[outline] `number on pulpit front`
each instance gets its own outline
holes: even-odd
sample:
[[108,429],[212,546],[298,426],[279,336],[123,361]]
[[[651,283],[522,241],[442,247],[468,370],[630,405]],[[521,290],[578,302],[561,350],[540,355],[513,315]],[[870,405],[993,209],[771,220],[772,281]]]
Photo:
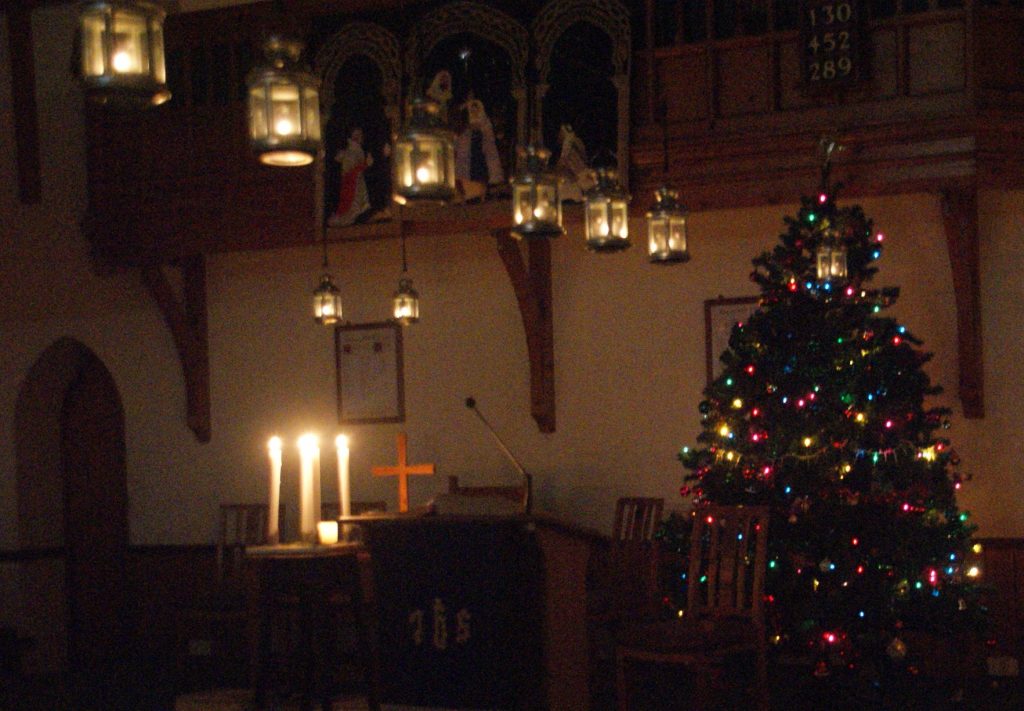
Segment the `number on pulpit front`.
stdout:
[[[447,608],[441,598],[434,598],[431,613],[431,645],[438,650],[446,650],[449,645],[449,632]],[[420,646],[424,644],[426,631],[426,616],[423,609],[413,609],[408,616],[408,621],[410,636],[414,646]],[[471,613],[463,607],[455,614],[455,621],[454,640],[456,644],[467,644],[471,638]]]

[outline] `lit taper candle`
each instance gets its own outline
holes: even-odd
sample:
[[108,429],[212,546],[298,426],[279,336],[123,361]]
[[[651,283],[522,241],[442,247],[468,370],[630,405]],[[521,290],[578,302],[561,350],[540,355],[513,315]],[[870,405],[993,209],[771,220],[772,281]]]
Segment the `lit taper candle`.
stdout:
[[267,542],[271,544],[280,543],[279,516],[282,460],[282,442],[280,437],[274,436],[268,440],[268,448],[270,463],[268,482],[268,507],[267,530]]

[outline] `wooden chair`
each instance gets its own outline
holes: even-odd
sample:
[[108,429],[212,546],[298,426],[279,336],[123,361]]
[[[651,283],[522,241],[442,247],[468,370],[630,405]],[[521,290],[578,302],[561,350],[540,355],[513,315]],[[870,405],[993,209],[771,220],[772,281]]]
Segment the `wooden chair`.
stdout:
[[[237,503],[226,503],[219,506],[219,523],[216,553],[216,583],[219,588],[236,585],[242,573],[245,560],[245,550],[247,546],[262,545],[268,543],[268,504]],[[279,527],[283,527],[284,507],[279,509]]]
[[[179,655],[179,683],[184,690],[208,686],[245,685],[249,682],[254,629],[250,609],[254,580],[245,558],[245,547],[267,543],[268,506],[264,504],[242,503],[223,503],[218,508],[217,533],[213,576],[176,609],[176,630]],[[279,512],[279,523],[284,524],[284,506]]]
[[766,640],[763,605],[769,515],[767,507],[708,506],[698,509],[694,523],[687,570],[687,606],[683,619],[639,624],[621,632],[616,651],[616,682],[619,711],[629,711],[629,688],[627,673],[630,664],[640,662],[682,666],[691,669],[696,683],[696,708],[707,708],[713,673],[721,671],[726,660],[749,654],[754,656],[755,699],[738,707],[768,709],[766,666]]
[[660,524],[665,499],[652,497],[622,497],[617,500],[613,523],[613,533],[605,556],[595,556],[590,574],[590,617],[592,621],[612,621],[625,617],[646,617],[658,592],[657,575],[657,551],[654,536]]
[[502,498],[515,502],[521,506],[524,512],[526,509],[528,492],[525,485],[493,486],[464,486],[459,483],[458,475],[448,475],[448,493],[462,496]]
[[616,501],[611,538],[607,549],[592,556],[588,565],[587,602],[587,618],[592,696],[606,698],[613,694],[615,640],[620,629],[625,625],[651,619],[660,607],[660,588],[658,584],[657,545],[653,538],[661,522],[664,499],[655,497],[622,497]]

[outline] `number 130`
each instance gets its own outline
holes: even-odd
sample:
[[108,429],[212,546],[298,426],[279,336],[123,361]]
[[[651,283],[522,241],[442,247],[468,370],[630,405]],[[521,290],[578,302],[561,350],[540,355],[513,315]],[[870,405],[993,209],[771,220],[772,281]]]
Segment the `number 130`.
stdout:
[[811,26],[813,27],[819,24],[829,25],[838,22],[848,22],[852,18],[853,10],[849,2],[823,4],[817,8],[809,8],[808,13]]

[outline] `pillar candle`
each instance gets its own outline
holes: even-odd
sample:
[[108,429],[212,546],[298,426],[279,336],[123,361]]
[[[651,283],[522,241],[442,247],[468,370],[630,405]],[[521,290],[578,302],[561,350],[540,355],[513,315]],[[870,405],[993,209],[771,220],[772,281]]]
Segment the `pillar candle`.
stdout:
[[274,436],[268,442],[268,449],[270,461],[270,468],[268,482],[268,507],[267,530],[267,542],[271,544],[280,543],[279,516],[282,457],[282,443],[280,437]]
[[319,453],[318,438],[312,434],[306,434],[299,438],[298,445],[300,456],[299,528],[300,532],[300,539],[304,542],[317,542],[317,524],[320,520],[318,476]]
[[321,521],[317,523],[318,538],[318,542],[322,544],[334,544],[338,543],[339,537],[339,531],[337,521]]

